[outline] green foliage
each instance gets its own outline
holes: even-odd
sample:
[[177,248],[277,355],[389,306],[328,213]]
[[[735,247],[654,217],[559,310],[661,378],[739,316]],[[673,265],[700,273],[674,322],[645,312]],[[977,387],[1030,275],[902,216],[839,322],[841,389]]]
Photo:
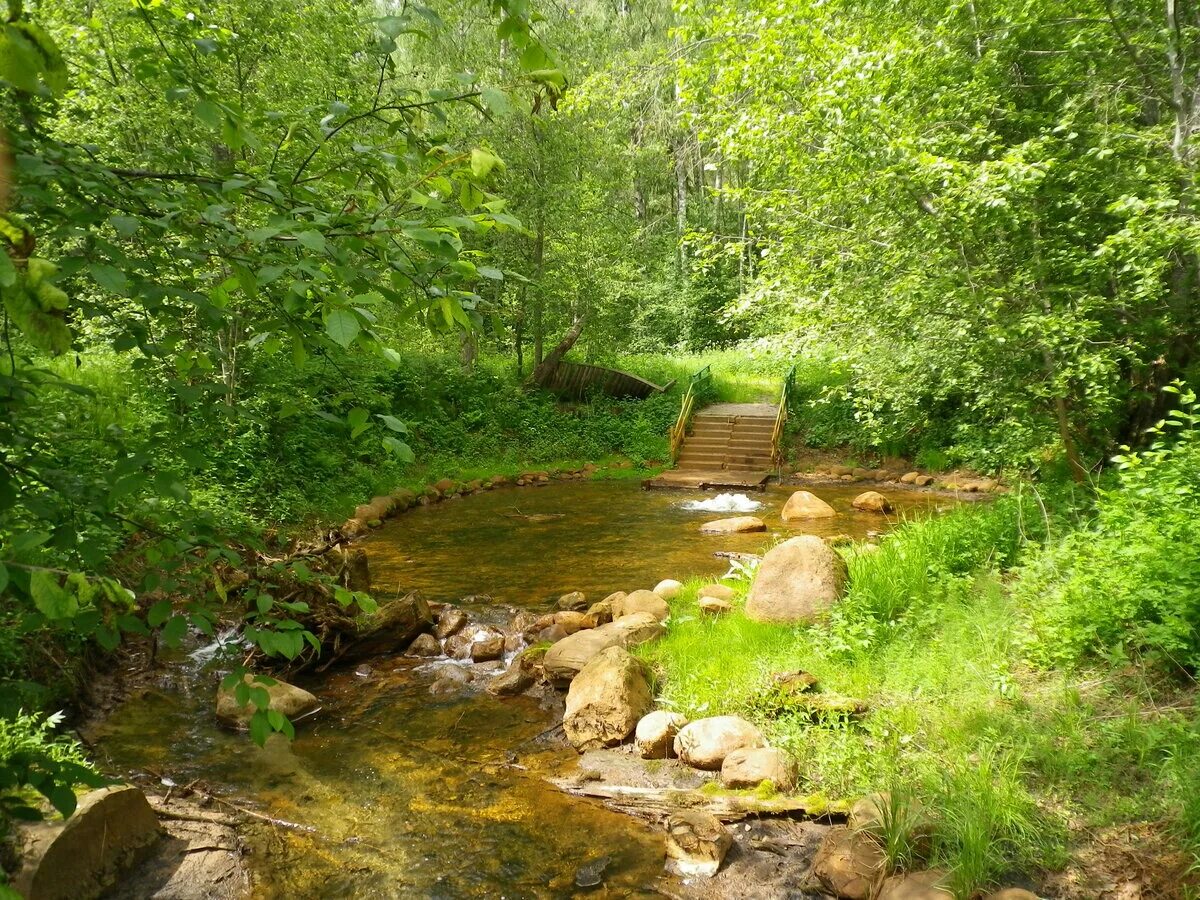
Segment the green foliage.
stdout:
[[1036,641],[1031,648],[1031,656],[1044,664],[1078,664],[1088,655],[1098,654],[1117,664],[1138,656],[1193,672],[1200,666],[1200,505],[1200,433],[1193,392],[1184,389],[1178,408],[1152,430],[1154,441],[1145,451],[1126,451],[1116,458],[1118,473],[1098,494],[1094,519],[1031,561],[1023,571],[1017,592],[1025,602]]
[[61,713],[45,716],[20,712],[10,717],[0,718],[0,825],[8,818],[40,819],[43,813],[31,802],[30,791],[35,791],[43,797],[65,818],[74,813],[76,801],[73,785],[82,784],[97,787],[106,783],[86,759],[81,746],[76,742],[52,733],[62,721]]

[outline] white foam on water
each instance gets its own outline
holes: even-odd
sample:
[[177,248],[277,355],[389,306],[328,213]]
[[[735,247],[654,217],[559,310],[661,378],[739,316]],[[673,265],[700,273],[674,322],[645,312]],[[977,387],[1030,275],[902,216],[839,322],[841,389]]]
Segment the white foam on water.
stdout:
[[687,501],[682,504],[682,508],[689,510],[716,512],[749,512],[757,510],[763,506],[761,502],[754,500],[743,494],[722,493],[713,498],[701,501]]

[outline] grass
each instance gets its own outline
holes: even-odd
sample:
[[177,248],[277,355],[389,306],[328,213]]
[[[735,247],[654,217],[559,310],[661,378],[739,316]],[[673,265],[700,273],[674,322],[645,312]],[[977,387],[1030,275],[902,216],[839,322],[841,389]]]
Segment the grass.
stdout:
[[[658,676],[662,704],[694,718],[735,712],[757,722],[773,744],[790,751],[802,775],[796,791],[849,800],[882,789],[918,803],[931,814],[928,839],[916,842],[899,809],[881,841],[896,865],[936,865],[946,868],[957,896],[1002,883],[1008,873],[1060,869],[1081,830],[1133,822],[1159,823],[1181,846],[1196,848],[1199,836],[1200,736],[1189,692],[1174,680],[1152,677],[1146,670],[1050,669],[1031,666],[1026,610],[1000,574],[1018,559],[1022,534],[1040,533],[1026,503],[1014,498],[903,526],[869,555],[847,547],[852,589],[827,621],[809,628],[753,623],[739,610],[747,584],[740,581],[734,613],[716,619],[700,615],[695,602],[701,582],[691,579],[673,603],[667,636],[639,650]],[[819,718],[763,700],[775,674],[799,670],[814,674],[821,692],[865,701],[867,715]]]

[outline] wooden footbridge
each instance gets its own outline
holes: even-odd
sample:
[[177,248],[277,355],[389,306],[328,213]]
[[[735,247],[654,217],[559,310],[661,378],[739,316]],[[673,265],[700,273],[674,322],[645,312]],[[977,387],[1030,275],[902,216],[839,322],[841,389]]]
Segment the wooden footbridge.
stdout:
[[716,403],[693,412],[696,397],[711,374],[707,367],[692,378],[682,400],[680,414],[671,432],[671,451],[674,468],[647,482],[648,487],[745,489],[763,490],[773,470],[778,470],[782,464],[782,442],[794,377],[791,371],[785,380],[779,403]]

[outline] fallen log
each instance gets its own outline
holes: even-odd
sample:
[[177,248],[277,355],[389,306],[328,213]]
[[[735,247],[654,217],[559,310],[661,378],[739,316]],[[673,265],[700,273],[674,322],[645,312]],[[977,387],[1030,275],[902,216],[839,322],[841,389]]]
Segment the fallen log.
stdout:
[[807,817],[823,817],[833,815],[847,815],[850,805],[844,801],[831,801],[818,795],[804,796],[779,795],[763,799],[750,793],[714,793],[693,789],[640,787],[574,779],[548,779],[553,786],[567,794],[600,799],[615,810],[642,817],[663,817],[678,809],[698,809],[709,813],[724,822],[738,821],[749,816],[776,815],[801,815]]

